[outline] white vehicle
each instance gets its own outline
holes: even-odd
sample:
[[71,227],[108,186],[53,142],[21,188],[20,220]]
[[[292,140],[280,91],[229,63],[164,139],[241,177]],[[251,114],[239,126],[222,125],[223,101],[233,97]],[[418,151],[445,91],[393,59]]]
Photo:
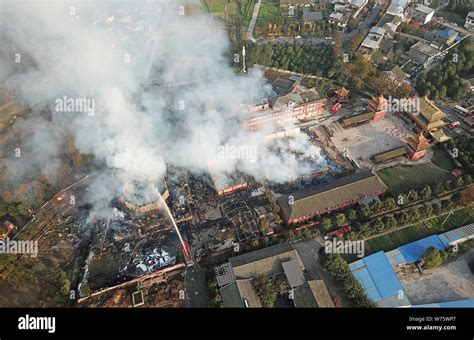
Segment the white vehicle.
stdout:
[[461,106],[457,105],[454,107],[454,111],[455,111],[461,115],[465,117],[470,115],[470,111],[467,109]]
[[301,37],[302,36],[299,35],[295,36],[295,39],[301,39]]
[[330,37],[326,37],[323,39],[327,40],[331,40],[334,38]]

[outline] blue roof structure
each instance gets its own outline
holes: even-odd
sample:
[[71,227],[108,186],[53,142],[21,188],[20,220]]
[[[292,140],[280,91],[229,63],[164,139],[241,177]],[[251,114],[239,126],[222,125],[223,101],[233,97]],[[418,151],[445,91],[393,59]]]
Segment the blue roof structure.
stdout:
[[474,223],[472,223],[456,229],[451,230],[441,234],[439,234],[440,240],[444,243],[446,247],[451,243],[453,243],[457,242],[461,240],[467,240],[473,238],[474,238]]
[[398,248],[391,251],[385,253],[386,256],[391,265],[394,266],[408,262],[406,260],[400,252]]
[[456,36],[458,33],[454,30],[450,28],[446,28],[448,29],[438,30],[437,32],[437,36],[448,39],[451,37]]
[[441,251],[445,251],[446,247],[438,235],[433,235],[402,246],[398,248],[400,252],[408,263],[412,263],[420,260],[422,256],[428,248],[433,247]]
[[415,308],[417,307],[424,308],[474,308],[474,299],[466,299],[464,300],[451,301],[447,302],[436,303],[417,305],[412,306]]
[[365,258],[349,265],[350,270],[366,291],[368,296],[372,301],[377,302],[388,298],[398,294],[403,288],[400,282],[384,252],[380,251]]

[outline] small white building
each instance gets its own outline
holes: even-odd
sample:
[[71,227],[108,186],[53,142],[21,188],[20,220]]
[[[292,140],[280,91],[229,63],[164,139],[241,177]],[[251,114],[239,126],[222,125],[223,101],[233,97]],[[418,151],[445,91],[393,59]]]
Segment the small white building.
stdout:
[[385,29],[380,27],[372,27],[369,32],[365,39],[363,41],[361,45],[363,47],[365,47],[374,50],[378,49],[381,42],[385,34]]
[[433,17],[435,11],[431,8],[421,4],[417,4],[413,9],[412,16],[412,20],[418,21],[419,22],[424,25],[431,21]]
[[405,19],[405,9],[409,2],[410,4],[410,0],[392,0],[389,6],[386,11],[386,14],[395,15],[393,16],[398,16],[402,19]]
[[474,10],[473,12],[469,12],[466,18],[466,21],[464,27],[469,30],[472,31],[474,31]]

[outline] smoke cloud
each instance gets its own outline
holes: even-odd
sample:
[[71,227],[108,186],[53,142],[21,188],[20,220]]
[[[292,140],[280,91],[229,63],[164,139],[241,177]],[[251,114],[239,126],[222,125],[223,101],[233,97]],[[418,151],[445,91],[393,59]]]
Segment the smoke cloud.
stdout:
[[[90,199],[96,203],[109,201],[119,195],[130,181],[158,181],[166,172],[166,164],[186,167],[197,173],[205,173],[211,167],[214,172],[227,173],[239,170],[260,180],[269,180],[282,183],[309,172],[311,167],[308,159],[323,166],[325,162],[319,148],[310,143],[303,133],[291,139],[270,141],[266,136],[274,130],[275,126],[267,126],[257,131],[244,130],[238,117],[243,105],[253,104],[271,95],[271,87],[257,68],[244,75],[236,74],[229,63],[230,42],[221,24],[208,16],[200,7],[199,1],[159,0],[152,2],[135,3],[93,2],[4,2],[0,10],[0,27],[7,39],[17,45],[22,63],[31,60],[31,65],[20,72],[12,72],[14,55],[0,55],[0,80],[34,110],[47,110],[52,112],[52,124],[58,129],[73,134],[77,148],[83,153],[92,155],[106,163],[108,168],[94,184]],[[57,150],[56,141],[39,130],[35,135],[34,143],[50,160]],[[220,152],[225,145],[239,149],[254,151],[251,157],[237,157],[233,154]],[[57,101],[66,97],[74,100],[60,106],[68,109],[57,110]],[[112,174],[110,169],[120,169]],[[85,104],[90,110],[83,110]]]

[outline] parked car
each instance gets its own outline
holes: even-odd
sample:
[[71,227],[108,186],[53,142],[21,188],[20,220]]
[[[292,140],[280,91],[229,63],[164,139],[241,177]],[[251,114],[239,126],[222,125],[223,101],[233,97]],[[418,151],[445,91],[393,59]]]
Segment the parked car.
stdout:
[[454,122],[448,125],[448,128],[452,129],[456,129],[460,127],[460,123],[461,122],[457,121],[455,122]]

